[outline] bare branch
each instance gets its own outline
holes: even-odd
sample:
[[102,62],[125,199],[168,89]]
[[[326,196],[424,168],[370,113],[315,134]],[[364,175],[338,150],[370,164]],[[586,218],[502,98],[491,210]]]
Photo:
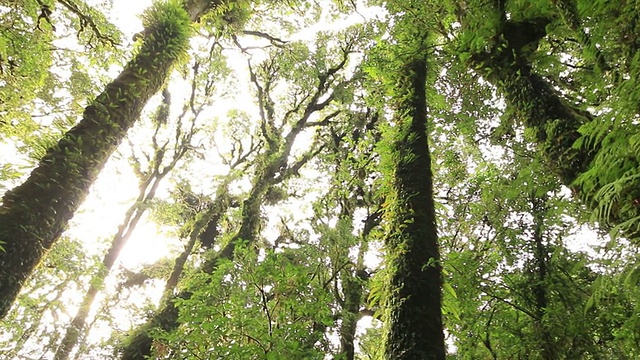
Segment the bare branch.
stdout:
[[282,47],[289,42],[284,40],[277,38],[266,33],[258,31],[244,30],[242,33],[245,35],[249,35],[258,37],[266,39],[270,41],[271,45],[278,47]]
[[107,43],[114,48],[121,44],[114,39],[106,35],[102,34],[98,27],[95,23],[93,19],[89,16],[85,14],[79,9],[77,5],[70,0],[59,0],[57,1],[66,8],[77,16],[78,16],[80,24],[80,28],[78,30],[78,35],[84,31],[87,26],[92,30],[92,34],[96,37],[103,43]]

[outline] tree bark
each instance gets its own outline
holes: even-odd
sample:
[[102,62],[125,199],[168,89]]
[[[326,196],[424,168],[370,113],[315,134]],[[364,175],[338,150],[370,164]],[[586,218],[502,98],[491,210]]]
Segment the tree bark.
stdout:
[[560,97],[556,90],[539,75],[534,72],[525,52],[524,48],[529,48],[545,35],[544,30],[546,20],[533,20],[529,22],[505,22],[502,27],[503,35],[495,35],[505,41],[494,45],[490,52],[472,53],[470,65],[484,77],[497,87],[504,97],[508,107],[523,121],[524,126],[534,131],[536,140],[544,155],[547,164],[561,179],[565,185],[570,186],[577,177],[587,169],[595,153],[572,147],[576,140],[582,136],[577,129],[594,118],[591,114],[571,105]]
[[544,242],[544,238],[546,203],[546,197],[536,197],[535,192],[531,194],[530,200],[533,218],[533,252],[534,272],[531,279],[533,283],[532,288],[534,303],[534,312],[537,318],[533,319],[539,337],[541,353],[542,360],[553,360],[557,359],[553,337],[545,319],[549,304],[548,280],[549,274],[548,261],[549,253],[548,249]]
[[393,186],[389,205],[385,214],[391,226],[386,242],[391,280],[388,307],[389,314],[385,353],[386,358],[397,360],[430,359],[445,360],[445,349],[441,310],[441,268],[436,227],[430,155],[428,144],[426,124],[426,89],[427,69],[426,60],[416,57],[406,62],[397,81],[396,131],[393,144],[394,152],[392,160],[395,171],[392,178]]

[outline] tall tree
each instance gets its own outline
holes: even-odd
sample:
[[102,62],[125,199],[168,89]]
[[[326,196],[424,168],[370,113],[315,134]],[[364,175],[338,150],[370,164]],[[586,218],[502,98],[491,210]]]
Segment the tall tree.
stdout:
[[384,217],[388,223],[386,239],[387,262],[390,281],[386,303],[388,328],[385,345],[386,359],[444,359],[446,351],[444,340],[441,310],[441,269],[433,194],[433,185],[427,129],[427,87],[428,72],[433,70],[427,68],[428,34],[424,24],[409,11],[410,4],[395,4],[393,10],[405,16],[398,18],[399,24],[393,33],[399,45],[391,49],[392,62],[397,65],[391,69],[392,88],[391,93],[394,115],[393,126],[386,135],[386,145],[379,148],[386,162],[384,175],[388,178]]
[[412,59],[402,68],[397,85],[396,132],[392,139],[393,152],[387,155],[394,161],[393,170],[390,174],[392,185],[385,209],[385,216],[390,223],[386,243],[389,260],[391,282],[389,292],[389,330],[386,340],[386,357],[390,359],[445,359],[445,351],[441,309],[441,270],[433,195],[430,154],[427,146],[426,115],[426,96],[425,92],[427,65],[424,59]]
[[156,4],[145,13],[145,26],[142,43],[136,55],[124,68],[120,75],[99,94],[84,111],[82,120],[51,148],[23,184],[5,193],[0,208],[0,239],[4,244],[5,252],[0,253],[0,286],[3,290],[0,296],[0,318],[5,316],[25,281],[66,227],[68,222],[82,202],[106,161],[139,116],[148,99],[160,89],[172,68],[178,60],[186,56],[191,32],[191,23],[220,3],[216,1],[192,0],[185,4],[175,1]]
[[[370,276],[377,268],[368,268],[365,259],[370,253],[370,244],[381,242],[381,231],[377,231],[381,222],[380,175],[374,171],[379,167],[379,156],[375,154],[375,145],[380,137],[380,131],[377,126],[383,117],[368,107],[360,111],[353,111],[350,121],[337,128],[330,128],[331,138],[326,154],[318,160],[318,167],[324,166],[329,167],[326,171],[332,174],[331,183],[325,195],[320,197],[314,207],[315,216],[310,220],[313,230],[320,238],[318,246],[330,260],[328,265],[333,273],[325,285],[331,289],[335,300],[335,315],[340,346],[334,358],[345,360],[355,360],[358,335],[357,331],[359,322],[364,316],[373,313],[366,307],[366,298]],[[359,104],[359,98],[355,98],[352,106]],[[323,332],[332,331],[327,328]]]

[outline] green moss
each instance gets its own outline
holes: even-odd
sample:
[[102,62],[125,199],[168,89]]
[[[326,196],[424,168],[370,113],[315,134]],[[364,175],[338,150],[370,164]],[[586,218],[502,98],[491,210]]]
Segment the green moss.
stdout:
[[[141,54],[150,53],[158,53],[157,46],[162,48],[158,55],[162,58],[177,60],[186,60],[188,49],[189,51],[189,40],[193,33],[192,23],[182,1],[176,0],[169,0],[156,3],[143,13],[142,19],[145,29],[143,34],[144,38],[143,44],[139,50]],[[157,59],[158,63],[163,59]]]

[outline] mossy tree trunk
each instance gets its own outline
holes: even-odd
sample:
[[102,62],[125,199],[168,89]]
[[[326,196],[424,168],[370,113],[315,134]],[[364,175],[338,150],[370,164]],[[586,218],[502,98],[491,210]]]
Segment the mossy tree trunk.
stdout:
[[106,162],[140,114],[148,99],[161,89],[172,67],[178,59],[184,56],[189,46],[190,24],[210,8],[216,5],[214,1],[192,0],[186,7],[175,1],[156,5],[147,13],[146,27],[143,33],[144,40],[136,56],[126,64],[120,75],[105,88],[85,109],[82,120],[63,137],[44,157],[23,184],[5,193],[0,210],[0,238],[6,251],[0,254],[0,317],[4,317],[15,300],[23,284],[64,230],[75,212],[84,200],[91,186]]
[[534,71],[527,55],[535,45],[546,34],[544,29],[548,21],[544,19],[536,19],[531,21],[515,22],[505,21],[501,27],[502,34],[495,36],[504,40],[494,45],[490,52],[472,53],[470,59],[470,66],[497,87],[504,97],[508,107],[515,117],[522,120],[524,125],[534,133],[535,139],[543,153],[548,167],[561,178],[564,184],[570,186],[577,177],[587,169],[594,154],[584,150],[574,148],[573,144],[582,135],[577,131],[580,126],[592,120],[592,115],[568,103],[559,94],[550,84]]
[[549,266],[548,262],[549,254],[549,250],[545,242],[545,237],[546,197],[536,197],[534,192],[530,198],[531,208],[531,212],[533,216],[533,271],[531,275],[534,308],[533,312],[537,317],[534,319],[536,331],[538,333],[540,345],[539,344],[541,358],[544,360],[552,360],[557,359],[553,337],[549,328],[548,321],[545,320],[549,305]]
[[446,359],[441,310],[441,270],[433,195],[431,164],[427,135],[426,93],[427,63],[417,55],[412,59],[407,60],[406,65],[400,68],[395,87],[396,94],[395,123],[391,153],[387,155],[393,163],[393,173],[391,177],[392,190],[388,198],[385,216],[390,223],[386,243],[391,281],[388,303],[388,327],[385,352],[386,358],[395,360],[410,359]]

